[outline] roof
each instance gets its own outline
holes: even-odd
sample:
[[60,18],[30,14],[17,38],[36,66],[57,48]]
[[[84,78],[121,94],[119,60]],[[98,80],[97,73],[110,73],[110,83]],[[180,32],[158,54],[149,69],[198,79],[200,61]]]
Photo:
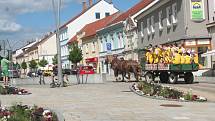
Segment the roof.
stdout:
[[140,0],[142,1],[138,3],[134,6],[122,14],[110,23],[111,24],[117,23],[121,21],[125,21],[129,16],[132,16],[136,14],[136,13],[144,8],[154,1],[155,0]]
[[69,41],[68,44],[72,44],[70,43],[77,41],[77,35],[73,36]]
[[112,20],[114,20],[119,14],[119,12],[118,12],[116,13],[115,13],[109,16],[97,21],[91,23],[86,25],[85,27],[80,30],[80,32],[84,32],[85,34],[82,38],[90,37],[91,36],[96,35],[96,31],[105,27],[108,23],[112,22]]
[[[85,38],[96,35],[96,31],[102,28],[103,28],[109,23],[116,17],[121,13],[117,12],[109,16],[94,22],[88,24],[83,27],[78,33],[80,33],[84,32],[85,34],[82,38],[82,39]],[[77,35],[76,35],[70,39],[68,43],[69,44],[77,40]]]
[[80,13],[74,17],[70,20],[60,27],[60,29],[62,29],[67,26],[67,25],[75,20],[85,13],[97,4],[101,1],[105,1],[110,4],[112,3],[106,0],[97,0],[97,2],[96,2],[91,6],[90,6],[85,10],[84,10]]

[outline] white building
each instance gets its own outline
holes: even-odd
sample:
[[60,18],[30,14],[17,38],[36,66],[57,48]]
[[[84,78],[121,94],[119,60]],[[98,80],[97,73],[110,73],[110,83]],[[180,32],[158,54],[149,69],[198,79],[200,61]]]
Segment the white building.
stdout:
[[111,0],[107,1],[108,0],[99,0],[95,3],[93,3],[93,0],[89,0],[89,7],[87,7],[87,3],[85,2],[83,2],[83,9],[81,13],[74,17],[69,21],[63,25],[60,29],[60,37],[61,51],[62,67],[64,68],[68,68],[72,67],[69,65],[71,65],[68,59],[69,52],[67,43],[75,36],[77,32],[81,30],[85,25],[93,22],[97,20],[101,19],[114,13],[118,12],[118,9],[115,8]]

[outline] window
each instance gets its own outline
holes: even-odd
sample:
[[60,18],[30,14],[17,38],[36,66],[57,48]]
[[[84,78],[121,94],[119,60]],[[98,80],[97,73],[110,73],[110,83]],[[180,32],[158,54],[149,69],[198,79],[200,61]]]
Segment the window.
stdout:
[[148,18],[147,21],[147,34],[150,35],[151,34],[150,27],[151,26],[150,22],[150,18]]
[[105,17],[109,16],[110,14],[111,13],[107,12],[105,13]]
[[151,33],[154,34],[155,32],[154,25],[155,27],[154,22],[154,16],[151,16]]
[[111,40],[112,50],[115,48],[114,43],[114,38],[112,33],[110,36]]
[[96,19],[100,19],[100,13],[98,11],[96,14],[95,12]]
[[163,12],[161,10],[159,13],[159,29],[160,31],[163,30]]
[[177,23],[177,10],[178,12],[177,8],[177,4],[176,3],[172,5],[172,21],[173,25],[176,25]]
[[169,7],[166,8],[167,18],[167,27],[170,28],[171,26],[171,8]]
[[86,54],[88,54],[88,44],[84,45],[86,46]]
[[141,35],[139,36],[144,37],[144,24],[145,23],[141,22],[141,26],[140,31],[141,29],[140,34]]
[[103,41],[101,39],[100,46],[100,52],[101,52],[105,51],[103,49]]
[[95,42],[93,42],[92,45],[92,52],[95,52]]

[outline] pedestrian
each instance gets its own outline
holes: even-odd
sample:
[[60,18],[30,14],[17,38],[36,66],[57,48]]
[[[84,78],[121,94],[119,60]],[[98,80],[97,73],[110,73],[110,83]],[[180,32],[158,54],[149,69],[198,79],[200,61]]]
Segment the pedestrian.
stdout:
[[10,61],[5,58],[7,57],[3,57],[3,59],[1,61],[2,77],[3,75],[4,86],[8,86],[8,82],[9,72],[9,65]]
[[38,71],[39,80],[40,78],[39,83],[41,86],[42,82],[45,86],[45,82],[43,72],[40,68]]

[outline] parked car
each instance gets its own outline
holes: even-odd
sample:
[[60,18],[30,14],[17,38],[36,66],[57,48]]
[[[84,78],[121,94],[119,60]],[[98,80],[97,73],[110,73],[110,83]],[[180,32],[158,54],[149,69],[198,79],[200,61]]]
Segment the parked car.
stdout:
[[71,75],[72,74],[72,70],[70,69],[63,69],[62,72],[63,70],[63,74]]
[[43,76],[51,76],[52,75],[52,71],[50,70],[46,70],[43,72]]
[[30,71],[27,73],[27,76],[32,77],[37,77],[38,75],[36,72]]
[[9,70],[9,77],[12,78],[20,78],[20,72],[17,70]]

